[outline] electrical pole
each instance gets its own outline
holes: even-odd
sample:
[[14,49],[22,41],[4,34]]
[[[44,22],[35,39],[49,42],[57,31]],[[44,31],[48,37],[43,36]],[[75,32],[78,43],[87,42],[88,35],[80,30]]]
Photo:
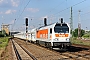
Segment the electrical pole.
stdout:
[[82,37],[81,36],[81,26],[80,15],[81,10],[77,11],[79,12],[79,16],[78,25],[78,38]]
[[73,22],[72,11],[72,6],[71,9],[71,14],[70,23],[71,33],[73,37]]

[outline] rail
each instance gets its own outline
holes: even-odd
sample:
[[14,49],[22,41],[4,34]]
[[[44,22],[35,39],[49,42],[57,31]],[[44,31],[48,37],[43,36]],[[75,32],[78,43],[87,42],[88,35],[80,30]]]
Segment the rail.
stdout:
[[20,55],[16,48],[16,47],[13,41],[12,42],[13,46],[17,59],[18,60],[22,60]]
[[[14,49],[17,59],[18,60],[23,60],[20,55],[12,39],[12,42]],[[18,44],[28,55],[33,59],[31,60],[37,60],[26,48]]]

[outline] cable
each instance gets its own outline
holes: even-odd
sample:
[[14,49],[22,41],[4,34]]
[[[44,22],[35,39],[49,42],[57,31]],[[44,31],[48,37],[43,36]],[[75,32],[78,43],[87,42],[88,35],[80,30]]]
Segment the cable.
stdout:
[[[71,8],[72,7],[67,7],[67,8],[60,11],[52,15],[56,16],[55,15],[64,11]],[[87,0],[84,0],[80,2],[73,5],[71,6],[73,7],[86,1]],[[51,16],[47,17],[50,18],[50,17]]]
[[[73,7],[86,1],[87,0],[84,0],[80,2],[73,5],[71,6]],[[54,14],[54,15],[62,12],[70,8],[70,7],[67,8],[62,10]]]
[[21,10],[21,8],[23,5],[24,0],[21,2],[21,5],[18,12],[17,16],[17,18]]
[[[25,7],[24,8],[21,13],[18,17],[18,18],[14,20],[17,21],[18,21],[20,17],[23,13],[26,8],[30,2],[32,0],[29,0]],[[14,27],[16,22],[14,22],[13,29]]]
[[84,0],[80,2],[72,6],[72,7],[82,3],[86,1],[87,0]]
[[62,2],[58,5],[56,7],[52,8],[53,9],[48,12],[51,12],[56,8],[60,6],[60,5],[64,3],[64,1]]
[[30,2],[31,0],[28,1],[28,2],[21,13],[17,19],[18,20],[26,8]]

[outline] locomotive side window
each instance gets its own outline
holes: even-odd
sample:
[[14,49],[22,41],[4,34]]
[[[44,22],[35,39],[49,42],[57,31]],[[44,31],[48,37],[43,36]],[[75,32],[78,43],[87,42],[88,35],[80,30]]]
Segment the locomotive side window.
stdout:
[[50,34],[52,34],[52,28],[50,28]]
[[68,28],[67,24],[56,24],[54,28],[54,32],[57,33],[69,33],[69,26]]

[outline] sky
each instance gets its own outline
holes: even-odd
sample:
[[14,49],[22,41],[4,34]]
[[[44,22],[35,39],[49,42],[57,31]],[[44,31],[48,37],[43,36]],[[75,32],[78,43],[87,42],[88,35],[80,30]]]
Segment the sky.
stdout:
[[64,22],[69,23],[70,23],[71,12],[71,8],[72,6],[72,11],[73,25],[73,29],[78,28],[78,22],[81,23],[81,28],[87,30],[85,29],[90,30],[90,0],[0,0],[0,28],[2,24],[9,24],[10,26],[9,25],[10,29],[9,27],[10,30],[20,31],[24,31],[25,29],[25,18],[28,18],[29,20],[29,24],[28,29],[32,29],[36,27],[38,27],[44,25],[43,21],[45,17],[46,19],[47,17],[47,24],[55,23],[56,22],[60,22],[59,19],[62,18],[64,19]]

